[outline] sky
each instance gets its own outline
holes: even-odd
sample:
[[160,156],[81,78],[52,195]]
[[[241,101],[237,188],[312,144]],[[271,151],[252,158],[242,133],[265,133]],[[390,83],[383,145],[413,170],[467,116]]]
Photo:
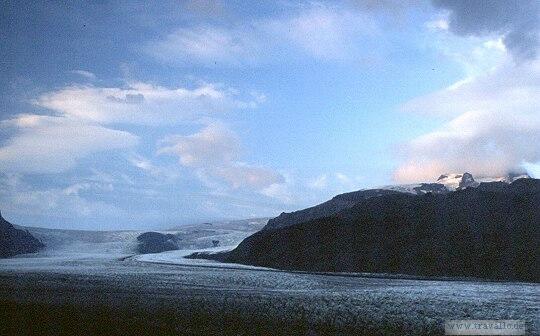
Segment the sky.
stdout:
[[158,229],[211,220],[274,216],[320,203],[339,193],[390,184],[434,181],[440,174],[466,171],[478,176],[497,176],[521,170],[540,177],[540,105],[539,2],[532,0],[487,1],[445,0],[421,1],[228,1],[188,0],[184,1],[95,1],[91,2],[3,1],[0,15],[0,209],[5,218],[19,224],[44,227],[101,230],[146,228]]

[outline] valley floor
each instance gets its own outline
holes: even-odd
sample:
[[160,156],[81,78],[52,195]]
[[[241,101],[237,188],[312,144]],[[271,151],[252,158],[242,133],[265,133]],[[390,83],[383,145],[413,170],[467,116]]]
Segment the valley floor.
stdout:
[[126,255],[46,254],[0,260],[0,292],[1,322],[0,331],[1,335],[32,334],[169,334],[247,334],[305,334],[309,335],[330,334],[408,334],[443,334],[443,322],[448,319],[526,319],[530,334],[539,334],[540,296],[538,284],[464,281],[441,281],[377,278],[282,272],[269,269],[191,260],[180,258],[191,251],[177,251],[163,254],[130,257]]

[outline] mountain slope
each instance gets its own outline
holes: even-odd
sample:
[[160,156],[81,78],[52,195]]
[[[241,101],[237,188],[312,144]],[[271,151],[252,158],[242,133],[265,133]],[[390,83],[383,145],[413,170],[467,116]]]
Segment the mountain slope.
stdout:
[[208,257],[230,262],[294,270],[356,272],[396,273],[426,276],[458,276],[513,280],[540,281],[540,180],[530,179],[520,179],[510,184],[502,182],[480,183],[477,188],[468,188],[447,193],[414,195],[405,193],[391,193],[377,197],[366,198],[332,216],[321,218],[287,227],[261,231],[247,238],[232,252]]
[[471,187],[478,187],[481,182],[501,182],[507,184],[512,182],[520,178],[531,178],[525,174],[508,174],[507,176],[494,178],[481,178],[477,180],[469,173],[461,174],[449,174],[441,175],[435,183],[426,183],[384,186],[372,189],[365,189],[338,195],[326,202],[309,208],[289,213],[282,213],[277,217],[269,220],[264,229],[274,229],[281,228],[324,217],[331,216],[345,209],[350,208],[361,201],[369,198],[398,193],[404,193],[416,195],[420,195],[428,193],[442,194]]
[[20,254],[37,252],[45,246],[27,231],[15,228],[12,224],[5,220],[0,213],[0,258],[9,257]]
[[319,218],[333,215],[343,210],[351,207],[363,200],[384,195],[398,194],[398,191],[378,189],[374,189],[372,190],[364,190],[342,194],[336,196],[330,200],[316,206],[290,213],[282,213],[277,217],[269,220],[267,225],[262,230],[276,229],[291,226],[300,223]]

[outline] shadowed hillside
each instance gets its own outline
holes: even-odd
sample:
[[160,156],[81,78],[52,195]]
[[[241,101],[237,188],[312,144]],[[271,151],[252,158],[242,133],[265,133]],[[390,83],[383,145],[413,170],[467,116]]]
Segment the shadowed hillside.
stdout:
[[9,257],[20,254],[37,252],[45,246],[27,231],[15,228],[12,224],[5,220],[0,213],[0,258]]
[[426,276],[451,276],[530,281],[540,281],[540,238],[539,234],[540,214],[540,180],[530,179],[520,179],[510,184],[498,182],[482,183],[476,188],[469,188],[448,193],[415,195],[403,193],[394,193],[362,199],[353,206],[339,212],[333,216],[320,218],[283,228],[261,231],[247,238],[234,251],[213,256],[202,256],[232,262],[294,270],[356,272],[397,273]]

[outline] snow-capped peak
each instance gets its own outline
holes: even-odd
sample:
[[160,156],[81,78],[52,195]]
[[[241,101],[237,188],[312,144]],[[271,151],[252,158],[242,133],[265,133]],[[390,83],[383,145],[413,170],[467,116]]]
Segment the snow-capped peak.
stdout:
[[450,190],[464,189],[468,187],[475,187],[479,184],[470,173],[466,172],[462,174],[444,174],[439,177],[436,182],[444,185]]
[[374,189],[391,190],[404,193],[416,194],[416,195],[428,193],[442,193],[465,189],[471,187],[477,187],[484,182],[498,182],[511,183],[520,178],[531,178],[527,173],[510,173],[505,176],[499,177],[482,177],[474,178],[472,174],[466,172],[464,173],[454,173],[441,175],[436,181],[423,183],[412,184],[390,185],[378,187]]
[[444,185],[450,190],[455,190],[464,189],[468,187],[477,187],[480,183],[485,182],[498,182],[511,183],[518,179],[523,178],[531,178],[527,173],[509,173],[505,176],[499,177],[480,177],[474,178],[470,173],[466,173],[460,174],[452,173],[454,174],[444,174],[439,177],[436,182]]

